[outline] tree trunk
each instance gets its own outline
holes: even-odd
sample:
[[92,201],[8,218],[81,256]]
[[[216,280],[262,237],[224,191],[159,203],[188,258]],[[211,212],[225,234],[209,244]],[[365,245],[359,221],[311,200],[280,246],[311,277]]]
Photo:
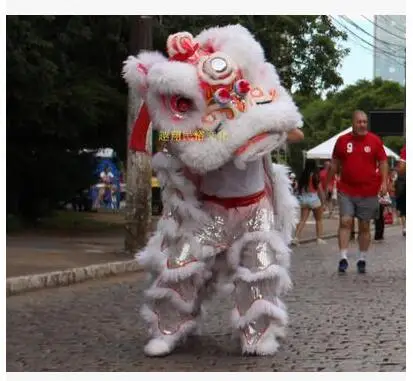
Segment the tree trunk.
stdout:
[[[151,160],[151,156],[145,153],[131,151],[128,147],[127,154],[126,197],[125,220],[125,252],[131,255],[133,255],[146,244],[148,229],[150,225],[152,212],[151,209],[151,179],[152,175]],[[133,16],[132,21],[130,43],[131,54],[135,55],[142,49],[152,50],[152,20],[151,16]],[[127,143],[129,148],[129,141],[137,115],[143,103],[134,89],[129,89],[128,100]],[[152,131],[148,131],[147,151],[151,153]]]

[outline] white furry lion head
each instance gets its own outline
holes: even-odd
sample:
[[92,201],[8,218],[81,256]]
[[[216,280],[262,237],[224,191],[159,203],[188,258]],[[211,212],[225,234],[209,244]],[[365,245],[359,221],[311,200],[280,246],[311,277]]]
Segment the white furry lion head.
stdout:
[[286,131],[301,126],[301,116],[290,96],[281,85],[274,66],[266,61],[262,47],[246,29],[238,24],[224,27],[212,28],[204,31],[194,38],[191,34],[184,32],[171,35],[167,41],[168,59],[157,52],[142,52],[137,56],[130,56],[124,63],[123,76],[130,87],[135,89],[145,101],[153,124],[163,135],[170,135],[169,146],[189,167],[201,173],[216,169],[232,159],[241,164],[269,152],[285,143]]

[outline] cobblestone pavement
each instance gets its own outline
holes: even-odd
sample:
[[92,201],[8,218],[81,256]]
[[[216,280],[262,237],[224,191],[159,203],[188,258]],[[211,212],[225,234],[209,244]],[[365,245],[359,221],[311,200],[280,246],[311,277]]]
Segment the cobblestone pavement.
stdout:
[[317,246],[313,244],[299,246],[293,255],[292,270],[294,289],[286,299],[291,319],[290,331],[279,353],[272,357],[241,357],[237,342],[232,340],[228,323],[229,301],[216,300],[210,305],[202,335],[189,340],[173,354],[166,358],[154,359],[145,358],[141,350],[147,337],[136,309],[141,302],[141,291],[144,285],[144,274],[136,274],[81,284],[58,289],[44,290],[7,298],[7,371],[385,371],[405,371],[405,336],[406,332],[405,313],[405,242],[398,229],[389,229],[385,243],[373,245],[369,254],[368,273],[362,276],[356,273],[354,256],[350,257],[349,273],[341,277],[336,273],[337,257],[335,240],[330,240],[327,245]]

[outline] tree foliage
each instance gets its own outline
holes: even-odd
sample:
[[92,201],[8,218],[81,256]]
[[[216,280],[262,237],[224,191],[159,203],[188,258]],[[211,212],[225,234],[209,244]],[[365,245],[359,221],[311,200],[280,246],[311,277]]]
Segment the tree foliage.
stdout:
[[[301,151],[310,149],[347,128],[351,125],[352,112],[357,109],[364,110],[367,114],[371,111],[383,109],[404,109],[405,88],[395,82],[385,81],[380,78],[377,78],[371,81],[361,80],[353,85],[348,86],[338,92],[329,94],[326,99],[316,98],[306,98],[300,95],[297,96],[297,102],[301,107],[301,111],[304,117],[305,123],[304,128],[305,138],[304,142],[291,148],[290,155],[293,167],[299,171],[302,166],[302,155]],[[396,152],[399,151],[403,143],[403,137],[384,137],[384,143]]]
[[127,24],[124,18],[103,18],[88,16],[38,16],[34,17],[8,16],[7,22],[7,211],[32,219],[55,207],[57,203],[70,197],[78,190],[90,184],[92,172],[90,157],[77,154],[82,148],[112,145],[119,146],[119,133],[124,138],[126,114],[126,93],[119,74],[122,60],[127,54],[124,36]]
[[[71,197],[74,192],[87,186],[91,181],[91,158],[77,153],[84,148],[113,147],[124,160],[126,149],[126,121],[127,89],[120,75],[122,63],[129,53],[131,17],[118,16],[7,16],[7,52],[7,211],[32,220],[54,208],[58,202]],[[163,16],[154,18],[154,42],[157,49],[164,50],[167,35],[177,31],[187,30],[195,34],[206,27],[239,22],[249,28],[263,45],[268,60],[276,65],[286,88],[300,93],[303,98],[318,97],[322,91],[335,89],[342,84],[337,68],[346,52],[335,44],[346,37],[331,24],[328,17],[322,16]]]
[[265,16],[160,16],[156,29],[155,47],[160,50],[164,50],[165,42],[168,35],[185,29],[195,35],[203,29],[212,26],[222,26],[238,23],[249,29],[263,46],[267,60],[275,65],[286,88],[292,91],[308,95],[320,94],[324,90],[335,90],[344,83],[338,72],[341,61],[349,51],[340,47],[338,43],[348,37],[333,25],[328,16],[310,16],[302,15],[292,16],[284,15],[274,16],[269,15]]

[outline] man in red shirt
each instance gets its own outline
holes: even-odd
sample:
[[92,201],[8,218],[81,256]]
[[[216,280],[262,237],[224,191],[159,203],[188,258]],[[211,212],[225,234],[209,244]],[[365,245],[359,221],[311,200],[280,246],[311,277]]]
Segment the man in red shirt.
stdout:
[[328,177],[329,182],[340,170],[340,180],[338,184],[340,217],[338,244],[340,251],[340,257],[338,272],[345,273],[348,267],[348,260],[347,255],[353,216],[358,219],[359,235],[359,255],[357,263],[358,273],[365,273],[366,265],[366,255],[371,242],[370,231],[370,220],[375,219],[379,212],[378,194],[387,194],[387,185],[388,167],[387,158],[382,141],[379,137],[368,131],[367,114],[357,109],[353,114],[352,123],[352,131],[339,137],[333,151],[333,158]]

